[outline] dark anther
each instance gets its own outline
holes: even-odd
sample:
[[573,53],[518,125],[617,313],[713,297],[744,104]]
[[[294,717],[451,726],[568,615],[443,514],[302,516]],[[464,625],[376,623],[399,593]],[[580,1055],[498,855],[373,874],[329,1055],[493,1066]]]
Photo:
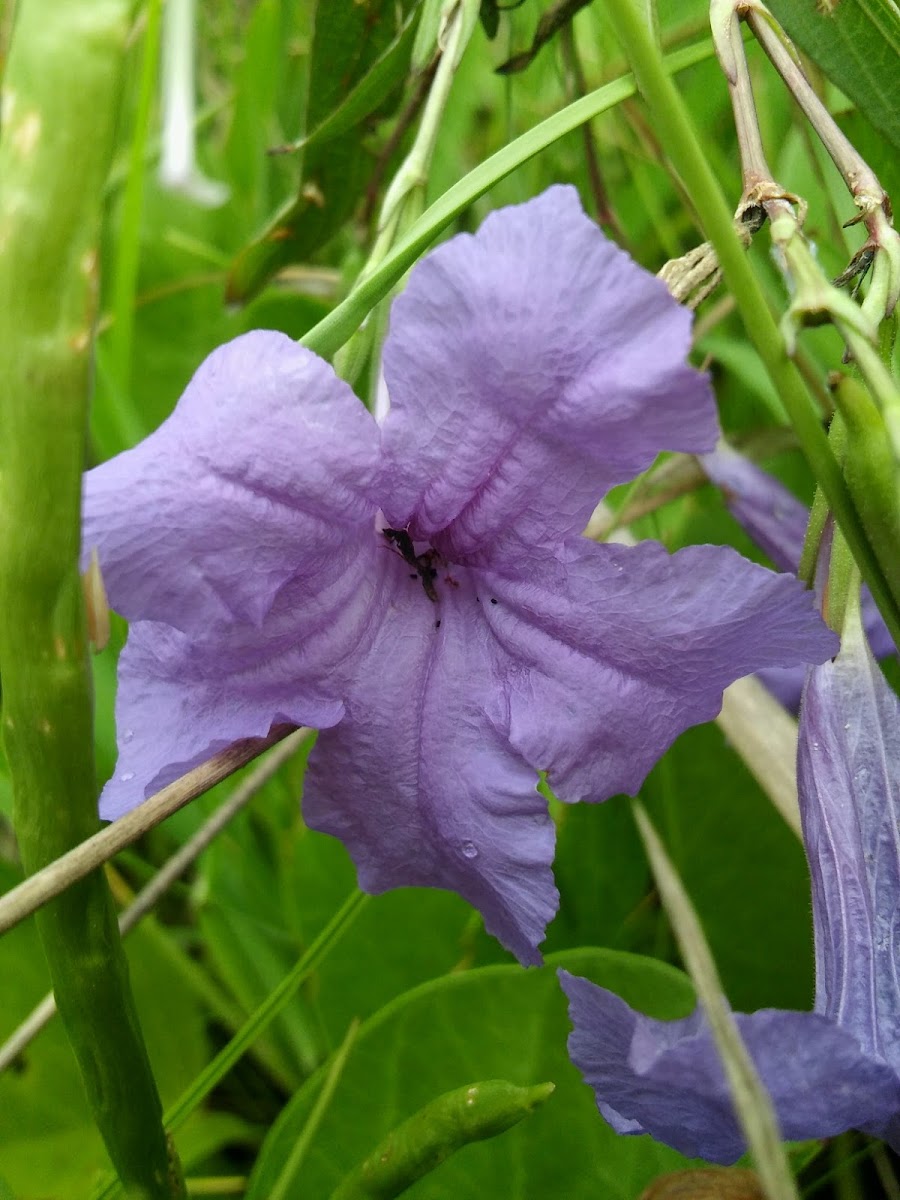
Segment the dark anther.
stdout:
[[490,602],[491,604],[495,605],[499,604],[496,598],[491,597]]
[[417,556],[412,540],[407,531],[389,528],[382,529],[384,537],[395,546],[397,551],[408,565],[415,569],[416,574],[409,577],[421,580],[425,592],[431,602],[436,603],[438,598],[433,581],[437,575],[437,569],[432,565],[438,556],[436,550],[430,549]]

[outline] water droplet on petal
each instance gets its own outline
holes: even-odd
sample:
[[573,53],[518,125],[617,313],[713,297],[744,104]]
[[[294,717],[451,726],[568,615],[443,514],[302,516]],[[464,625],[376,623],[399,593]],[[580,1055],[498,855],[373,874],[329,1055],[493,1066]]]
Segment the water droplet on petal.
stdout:
[[134,736],[134,730],[129,729],[124,731],[121,737],[122,744],[130,742]]
[[134,779],[134,772],[124,772],[120,777],[120,781],[126,783]]
[[479,852],[477,846],[471,841],[466,841],[462,843],[462,851],[464,856],[468,859],[473,859],[477,857]]

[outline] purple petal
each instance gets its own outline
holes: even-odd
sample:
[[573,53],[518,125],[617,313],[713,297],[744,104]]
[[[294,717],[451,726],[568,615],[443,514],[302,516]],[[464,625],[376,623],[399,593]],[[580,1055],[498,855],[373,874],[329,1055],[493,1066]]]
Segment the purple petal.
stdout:
[[[709,478],[722,490],[730,511],[779,569],[797,573],[810,511],[778,480],[722,441],[712,453],[701,456],[700,461]],[[784,706],[797,713],[805,679],[805,670],[801,668],[773,668],[759,672],[760,679]],[[863,620],[873,653],[879,658],[897,653],[892,638],[868,590],[863,591]]]
[[[733,1163],[747,1148],[735,1117],[723,1069],[700,1009],[680,1021],[658,1021],[637,1012],[612,992],[560,970],[560,982],[569,999],[573,1030],[568,1043],[570,1056],[594,1091],[601,1114],[619,1133],[647,1133],[687,1155],[725,1164]],[[750,1015],[736,1015],[737,1026],[775,1106],[785,1140],[824,1138],[852,1128],[883,1131],[900,1110],[900,1079],[886,1063],[868,1058],[852,1035],[818,1014],[765,1009]]]
[[764,471],[724,442],[720,442],[715,451],[701,456],[700,462],[707,475],[723,492],[730,511],[780,570],[797,573],[810,512],[778,479]]
[[311,560],[279,594],[260,627],[236,624],[203,638],[186,634],[160,622],[134,622],[120,660],[116,713],[120,759],[101,797],[101,816],[110,820],[129,810],[147,796],[238,739],[265,735],[274,724],[287,723],[324,728],[334,725],[344,715],[343,699],[380,622],[383,575],[392,557],[369,530],[363,546],[335,544],[325,562]]
[[802,706],[798,754],[798,785],[805,841],[812,875],[817,977],[816,1009],[855,1034],[865,1049],[900,1070],[900,703],[869,653],[857,621],[848,621],[839,658],[812,670]]
[[169,419],[141,444],[88,473],[84,480],[84,552],[97,546],[111,604],[129,620],[157,620],[202,636],[233,624],[261,624],[281,589],[301,571],[315,598],[314,577],[319,569],[328,574],[333,548],[373,540],[380,435],[370,415],[328,364],[279,333],[254,331],[216,350],[199,368]]
[[410,526],[414,536],[433,542],[452,561],[476,562],[516,556],[521,545],[551,544],[582,531],[595,504],[612,485],[634,477],[663,449],[711,450],[718,426],[708,380],[684,362],[690,343],[691,314],[674,302],[661,282],[638,266],[584,215],[575,190],[555,186],[533,201],[491,214],[476,235],[455,237],[414,268],[405,292],[394,302],[383,364],[392,405],[384,427],[385,450],[394,483],[386,512],[393,526]]
[[440,605],[427,601],[419,579],[410,579],[406,565],[397,560],[392,594],[387,599],[388,616],[347,700],[347,715],[339,727],[322,733],[310,758],[302,806],[308,825],[341,838],[357,864],[361,887],[376,893],[398,886],[438,886],[456,891],[483,912],[486,927],[527,964],[541,961],[536,949],[558,902],[551,870],[555,834],[534,773],[508,745],[505,734],[508,663],[496,645],[482,611],[488,597],[477,598],[466,569],[452,570],[454,585],[439,579]]
[[736,679],[766,665],[821,661],[837,651],[838,641],[815,612],[811,595],[795,579],[752,564],[727,547],[689,547],[671,556],[656,542],[629,548],[574,540],[560,548],[556,561],[531,568],[515,579],[486,571],[479,572],[480,586],[499,602],[485,610],[496,641],[519,666],[511,681],[510,742],[535,768],[549,771],[552,787],[563,800],[602,800],[618,792],[637,793],[649,769],[681,732],[718,714],[724,688]]

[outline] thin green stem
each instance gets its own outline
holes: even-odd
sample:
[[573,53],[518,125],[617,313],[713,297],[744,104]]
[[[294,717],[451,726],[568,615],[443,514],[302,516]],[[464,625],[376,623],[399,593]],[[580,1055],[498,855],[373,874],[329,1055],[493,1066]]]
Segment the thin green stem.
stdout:
[[894,596],[868,539],[841,472],[830,451],[824,430],[797,369],[786,353],[785,344],[733,224],[731,212],[697,138],[691,118],[638,11],[635,0],[610,0],[606,10],[621,46],[631,64],[662,141],[691,198],[706,236],[711,240],[727,284],[734,297],[746,329],[788,413],[805,456],[838,521],[893,637],[900,637],[900,597]]
[[713,958],[696,913],[664,847],[640,802],[634,803],[634,814],[663,904],[670,920],[684,961],[695,987],[723,1066],[738,1121],[752,1155],[767,1197],[771,1200],[798,1200],[797,1190],[784,1147],[773,1106],[729,1009]]
[[349,1027],[341,1045],[335,1053],[326,1074],[321,1088],[300,1135],[286,1159],[278,1177],[271,1189],[268,1200],[289,1200],[297,1175],[332,1100],[359,1030],[359,1021],[355,1017]]
[[[113,151],[132,0],[54,0],[21,0],[4,85],[4,116],[0,146],[0,369],[4,384],[0,434],[0,668],[3,685],[3,733],[13,790],[14,820],[24,867],[29,875],[94,833],[99,827],[93,753],[92,701],[84,606],[79,570],[81,476],[84,466],[93,327],[95,320],[102,193]],[[153,1200],[185,1195],[180,1168],[162,1127],[160,1101],[134,1006],[111,897],[102,874],[96,871],[39,913],[37,921],[61,1015],[80,1068],[91,1109],[116,1171],[130,1195]]]

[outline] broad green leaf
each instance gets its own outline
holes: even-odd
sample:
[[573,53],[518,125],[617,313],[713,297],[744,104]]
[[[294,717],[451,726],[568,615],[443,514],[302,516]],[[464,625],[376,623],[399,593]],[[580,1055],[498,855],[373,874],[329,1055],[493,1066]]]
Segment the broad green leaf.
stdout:
[[[61,1022],[57,1016],[31,1043],[14,1065],[0,1076],[0,1167],[19,1200],[33,1200],[84,1195],[97,1171],[108,1168],[108,1159],[89,1113],[81,1080]],[[190,989],[160,946],[160,938],[170,935],[160,930],[138,929],[126,944],[134,992],[152,1063],[164,1100],[178,1094],[201,1068],[209,1053],[202,1013]],[[9,932],[0,943],[0,1043],[13,1031],[45,993],[50,982],[32,919]],[[178,1146],[184,1164],[198,1163],[230,1142],[253,1142],[253,1132],[246,1122],[229,1114],[199,1112],[179,1133]],[[11,868],[0,862],[0,889],[10,888],[21,878]]]
[[810,1008],[812,999],[812,939],[808,871],[800,843],[771,805],[716,726],[706,725],[686,731],[651,775],[643,793],[652,803],[653,818],[702,922],[729,1000],[736,1010],[745,1012],[765,1007]]
[[[312,136],[312,143],[299,153],[299,177],[295,194],[279,207],[262,232],[240,252],[230,270],[226,292],[230,300],[243,302],[255,295],[276,272],[289,263],[302,261],[323,246],[352,215],[374,163],[361,147],[358,126],[363,120],[383,115],[387,100],[397,92],[409,68],[418,0],[362,0],[319,0],[314,20],[304,127]],[[338,136],[315,136],[332,123],[344,132]]]
[[560,894],[559,912],[549,929],[547,939],[542,948],[545,953],[585,945],[599,945],[624,949],[643,949],[647,922],[644,902],[651,890],[648,867],[628,804],[623,798],[614,798],[600,805],[584,804],[560,806],[554,874]]
[[589,4],[592,0],[556,0],[542,15],[529,48],[525,51],[516,54],[496,69],[500,75],[516,74],[528,68],[542,48],[567,25],[571,22],[577,12]]
[[352,129],[377,109],[405,77],[418,24],[419,9],[415,8],[406,17],[405,22],[395,38],[333,111],[318,124],[303,140],[303,147],[306,152]]
[[[549,1196],[565,1196],[567,1200],[631,1200],[658,1174],[685,1164],[684,1158],[646,1138],[620,1138],[599,1118],[592,1094],[568,1059],[565,1049],[569,1026],[564,997],[556,981],[555,967],[564,966],[618,991],[632,1003],[657,1016],[684,1016],[693,1006],[691,987],[680,973],[660,963],[617,952],[582,950],[555,956],[546,968],[526,971],[516,966],[495,966],[447,976],[405,994],[363,1024],[309,1152],[292,1181],[298,1195],[327,1196],[353,1166],[364,1159],[389,1131],[441,1093],[478,1078],[506,1078],[523,1086],[549,1080],[557,1085],[553,1097],[528,1120],[496,1141],[468,1146],[405,1193],[416,1200],[470,1199],[509,1195],[512,1179],[518,1200],[544,1200]],[[251,1178],[246,1200],[264,1200],[282,1172],[322,1084],[320,1072],[298,1092],[270,1132]]]
[[770,0],[769,7],[798,46],[811,57],[896,149],[900,151],[900,13],[894,0],[823,0],[819,4],[808,0]]

